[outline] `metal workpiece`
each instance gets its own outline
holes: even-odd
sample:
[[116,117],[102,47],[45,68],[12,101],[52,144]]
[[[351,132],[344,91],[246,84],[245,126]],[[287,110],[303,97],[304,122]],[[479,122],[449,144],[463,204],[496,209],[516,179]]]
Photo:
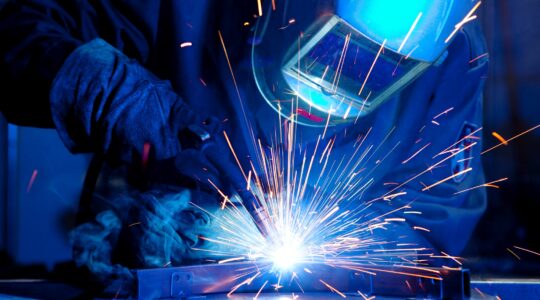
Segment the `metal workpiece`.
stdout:
[[283,272],[272,271],[272,262],[241,262],[237,263],[200,265],[168,268],[137,270],[138,299],[220,299],[227,296],[233,299],[253,299],[256,295],[258,299],[279,299],[293,295],[302,295],[302,299],[328,299],[332,297],[353,297],[370,296],[398,298],[447,299],[468,299],[470,295],[469,273],[467,269],[455,270],[436,268],[420,268],[401,266],[356,265],[345,268],[316,263],[295,265],[294,270]]

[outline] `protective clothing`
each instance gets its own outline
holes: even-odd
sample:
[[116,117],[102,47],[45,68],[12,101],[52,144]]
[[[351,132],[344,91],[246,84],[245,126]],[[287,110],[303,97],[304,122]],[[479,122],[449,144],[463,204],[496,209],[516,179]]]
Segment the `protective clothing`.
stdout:
[[[203,120],[212,115],[222,122],[245,169],[250,169],[249,158],[256,157],[259,150],[254,137],[264,146],[271,145],[276,132],[275,125],[283,121],[262,98],[253,77],[251,58],[252,43],[256,43],[250,27],[241,24],[253,22],[253,13],[257,11],[256,1],[225,0],[221,1],[77,1],[26,0],[10,2],[2,11],[0,17],[0,69],[2,90],[9,96],[2,99],[1,108],[10,121],[33,125],[52,125],[53,118],[60,135],[71,149],[79,151],[107,151],[117,137],[125,139],[138,148],[142,140],[150,139],[167,156],[180,148],[168,144],[170,133],[164,126],[171,123],[170,110],[182,108],[181,99]],[[463,249],[476,223],[486,207],[486,198],[483,189],[465,190],[483,183],[478,132],[482,122],[482,84],[487,68],[487,60],[475,59],[484,53],[481,34],[472,25],[459,32],[448,48],[448,57],[439,65],[430,65],[418,79],[382,104],[360,122],[328,128],[322,144],[334,139],[332,153],[338,160],[351,155],[352,149],[362,141],[367,150],[366,161],[357,172],[371,184],[355,201],[381,200],[373,202],[372,208],[385,212],[406,204],[422,214],[409,214],[410,232],[422,234],[435,247],[456,255]],[[314,149],[321,132],[320,128],[298,126],[296,137],[301,149]],[[183,152],[184,166],[198,172],[197,166],[189,163],[196,160],[197,152]],[[99,50],[105,57],[95,56],[84,65],[77,63],[91,49]],[[470,168],[474,171],[430,187],[435,183]],[[463,150],[464,157],[457,159],[446,157],[456,149]],[[135,101],[136,94],[149,95],[151,90],[157,94],[153,98]],[[61,112],[50,113],[48,92],[54,78],[50,107]],[[265,56],[264,64],[280,66],[280,62]],[[128,105],[123,106],[116,95],[127,96]],[[147,133],[145,125],[160,132],[155,136]],[[137,62],[127,60],[110,47],[115,48]],[[151,74],[171,82],[170,86],[154,78]],[[94,85],[104,93],[93,93],[94,89],[83,89]],[[324,167],[317,162],[313,167],[315,173]],[[178,47],[182,42],[192,42],[192,47]],[[285,20],[302,16],[286,13]],[[82,97],[89,92],[88,109]],[[308,8],[313,1],[301,1]],[[229,62],[236,80],[234,85]],[[114,113],[102,115],[103,109]],[[189,123],[189,116],[179,124]],[[383,195],[396,195],[385,200]],[[36,89],[22,89],[34,85]],[[150,125],[155,119],[158,125]]]
[[[257,22],[255,35],[253,39],[253,69],[258,87],[269,105],[285,118],[291,118],[302,124],[320,127],[354,122],[373,111],[391,96],[411,83],[431,65],[442,62],[446,55],[445,51],[463,21],[470,17],[477,1],[406,1],[348,0],[328,1],[311,1],[310,5],[297,1],[290,1],[266,12]],[[293,16],[287,20],[286,15]]]
[[52,117],[63,141],[71,152],[87,152],[92,151],[106,154],[110,160],[128,162],[139,161],[143,155],[144,144],[150,144],[155,159],[161,160],[173,157],[180,151],[179,132],[190,124],[202,123],[173,90],[169,83],[158,79],[134,60],[130,60],[122,53],[100,39],[96,39],[76,49],[65,62],[56,77],[51,87],[50,98]]

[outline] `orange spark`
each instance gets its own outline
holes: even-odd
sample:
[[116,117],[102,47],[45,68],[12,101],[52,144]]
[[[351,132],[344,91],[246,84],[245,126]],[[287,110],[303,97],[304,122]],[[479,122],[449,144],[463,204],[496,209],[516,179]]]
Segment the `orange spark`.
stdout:
[[327,283],[321,279],[318,280],[322,283],[329,289],[333,292],[337,293],[339,295],[343,298],[346,298],[346,296],[338,290],[330,285],[330,284]]
[[508,144],[508,143],[501,135],[496,132],[492,132],[492,136],[499,140],[503,145],[507,146]]
[[[540,124],[539,124],[511,138],[506,140],[507,144],[508,143],[514,140],[539,128],[540,128]],[[482,155],[495,149],[501,146],[502,145],[504,145],[504,143],[501,143],[497,145],[490,148],[486,150],[481,153]]]
[[228,196],[223,193],[209,178],[208,181],[220,195],[223,199],[223,201],[221,207],[222,210],[225,209],[226,204],[229,200]]
[[473,190],[478,188],[485,187],[499,188],[500,187],[494,184],[497,183],[502,182],[508,180],[508,178],[504,178],[483,184],[473,187],[456,192],[454,195],[462,193]]

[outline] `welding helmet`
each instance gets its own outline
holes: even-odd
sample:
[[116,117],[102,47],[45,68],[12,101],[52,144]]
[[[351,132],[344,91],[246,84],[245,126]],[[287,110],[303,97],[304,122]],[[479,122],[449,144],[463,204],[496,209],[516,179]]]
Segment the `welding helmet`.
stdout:
[[287,0],[283,1],[271,0],[266,7],[261,7],[252,42],[252,67],[258,89],[270,106],[280,114],[301,124],[315,126],[337,125],[350,123],[370,113],[396,93],[412,82],[430,66],[444,61],[447,46],[461,26],[474,18],[473,14],[480,3],[476,0],[416,0],[412,1],[380,0]]

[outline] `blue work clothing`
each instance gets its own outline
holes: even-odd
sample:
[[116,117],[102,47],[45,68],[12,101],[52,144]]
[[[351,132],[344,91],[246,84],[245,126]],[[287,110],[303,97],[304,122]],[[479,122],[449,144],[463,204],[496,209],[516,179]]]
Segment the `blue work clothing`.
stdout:
[[[56,127],[66,146],[73,152],[109,152],[111,143],[126,143],[140,154],[144,143],[151,142],[158,159],[174,157],[180,149],[168,131],[173,107],[189,108],[189,119],[194,112],[198,121],[212,116],[223,121],[223,128],[228,132],[245,167],[249,166],[248,157],[255,157],[257,149],[251,141],[251,133],[268,145],[272,142],[278,118],[258,92],[252,77],[249,55],[252,28],[242,24],[255,22],[253,14],[257,12],[256,1],[207,1],[203,0],[173,1],[148,0],[138,1],[82,1],[22,0],[11,2],[2,10],[0,20],[0,76],[2,89],[7,95],[0,103],[0,108],[10,122],[27,125]],[[363,144],[373,149],[366,164],[365,179],[374,181],[358,201],[367,201],[402,192],[391,200],[383,199],[374,202],[373,208],[384,211],[407,204],[420,213],[407,215],[412,227],[429,229],[430,233],[419,230],[436,248],[456,254],[463,249],[476,223],[486,208],[486,194],[481,188],[460,192],[484,183],[480,155],[481,141],[467,135],[479,128],[482,122],[482,86],[487,66],[486,59],[474,59],[483,53],[481,34],[472,26],[458,33],[448,50],[448,56],[441,65],[432,67],[412,84],[365,118],[352,125],[329,128],[326,138],[335,138],[334,157],[348,156],[359,136],[367,136]],[[311,149],[321,132],[320,128],[298,127],[298,143]],[[445,149],[462,149],[471,144],[471,139],[479,144],[460,154],[459,159],[451,158],[437,165],[447,154],[437,155]],[[234,85],[218,32],[222,35],[238,87]],[[472,167],[472,172],[452,178],[429,189],[424,188]],[[246,119],[237,95],[245,101]],[[414,181],[409,179],[435,165]],[[183,42],[192,42],[191,47],[179,47]],[[130,160],[131,155],[119,155],[120,159]],[[396,184],[406,183],[391,193]],[[184,121],[176,115],[173,123]]]

